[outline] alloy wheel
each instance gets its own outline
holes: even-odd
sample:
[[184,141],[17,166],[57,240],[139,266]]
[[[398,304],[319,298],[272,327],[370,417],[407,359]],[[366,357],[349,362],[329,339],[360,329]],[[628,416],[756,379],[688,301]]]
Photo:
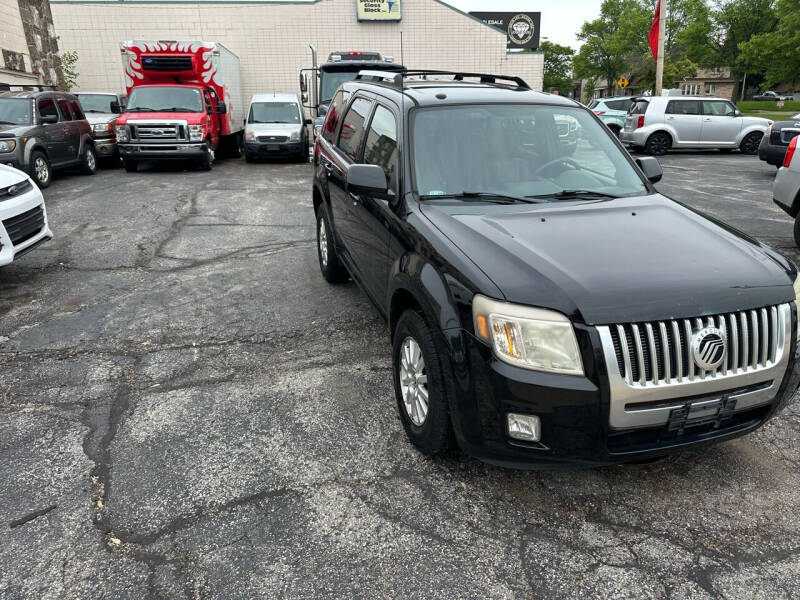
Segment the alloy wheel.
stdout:
[[415,426],[420,427],[424,424],[427,417],[429,404],[426,367],[420,346],[412,337],[407,337],[402,344],[400,352],[400,368],[399,379],[404,408],[408,417]]
[[321,218],[319,228],[319,245],[320,259],[323,266],[327,268],[328,260],[327,236],[324,218]]
[[94,152],[90,149],[87,149],[86,163],[89,170],[95,170],[96,166],[96,161]]
[[48,166],[45,160],[41,157],[37,157],[34,163],[34,166],[37,180],[41,183],[45,183],[48,179],[49,175],[49,171]]

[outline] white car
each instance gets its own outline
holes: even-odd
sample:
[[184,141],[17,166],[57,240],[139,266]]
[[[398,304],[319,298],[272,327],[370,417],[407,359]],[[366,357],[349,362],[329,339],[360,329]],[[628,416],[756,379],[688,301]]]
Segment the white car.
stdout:
[[651,97],[637,97],[631,107],[619,138],[622,142],[653,155],[662,155],[672,148],[707,148],[728,151],[738,148],[742,153],[753,155],[758,153],[758,148],[765,131],[773,122],[759,117],[743,116],[732,102],[723,98],[682,96],[676,97],[655,96]]
[[794,230],[794,237],[796,245],[800,248],[800,149],[798,145],[800,136],[795,136],[789,144],[784,157],[783,166],[779,168],[773,187],[773,198],[775,203],[795,219]]
[[297,96],[291,93],[253,94],[245,123],[244,148],[246,162],[252,162],[258,157],[279,156],[291,156],[308,161],[308,134],[306,126],[312,123],[304,118],[301,104]]
[[24,172],[8,166],[0,165],[0,266],[6,265],[53,237],[48,224],[44,200],[40,190]]

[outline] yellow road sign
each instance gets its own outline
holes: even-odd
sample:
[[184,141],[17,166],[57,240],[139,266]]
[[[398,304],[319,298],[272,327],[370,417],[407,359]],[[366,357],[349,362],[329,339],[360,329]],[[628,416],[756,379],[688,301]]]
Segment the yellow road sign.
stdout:
[[623,88],[627,87],[629,83],[628,79],[626,77],[622,76],[617,82],[618,87]]

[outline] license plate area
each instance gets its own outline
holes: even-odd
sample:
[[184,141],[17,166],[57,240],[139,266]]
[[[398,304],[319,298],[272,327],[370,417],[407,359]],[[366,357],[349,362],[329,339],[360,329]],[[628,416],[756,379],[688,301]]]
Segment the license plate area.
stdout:
[[685,429],[699,426],[712,425],[716,428],[724,421],[732,416],[736,406],[736,398],[732,398],[727,395],[716,398],[688,401],[681,406],[671,410],[666,429],[671,432],[676,432],[680,435]]
[[269,152],[276,152],[280,150],[280,144],[267,144],[266,149]]

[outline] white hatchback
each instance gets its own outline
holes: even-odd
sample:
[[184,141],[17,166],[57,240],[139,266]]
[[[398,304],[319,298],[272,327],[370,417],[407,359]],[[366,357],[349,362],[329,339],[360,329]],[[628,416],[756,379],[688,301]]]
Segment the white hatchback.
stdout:
[[8,166],[0,165],[0,266],[7,265],[44,242],[52,239],[53,235],[48,224],[44,200],[40,190],[24,172]]

